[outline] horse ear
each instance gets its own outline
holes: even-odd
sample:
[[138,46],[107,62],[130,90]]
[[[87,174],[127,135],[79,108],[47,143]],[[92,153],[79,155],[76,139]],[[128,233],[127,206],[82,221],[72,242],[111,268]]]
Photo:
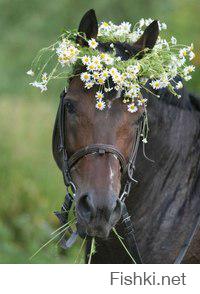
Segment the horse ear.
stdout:
[[87,44],[87,43],[81,36],[81,34],[84,34],[87,39],[91,39],[92,38],[96,39],[98,34],[98,24],[95,12],[92,8],[91,10],[87,11],[81,20],[80,24],[79,25],[78,31],[80,34],[80,36],[77,36],[77,43],[78,43],[82,46],[86,46]]
[[134,49],[135,49],[139,52],[145,49],[146,48],[152,49],[156,43],[159,34],[159,30],[158,21],[154,20],[148,27],[147,26],[143,34],[139,39],[139,40],[134,43],[133,45]]

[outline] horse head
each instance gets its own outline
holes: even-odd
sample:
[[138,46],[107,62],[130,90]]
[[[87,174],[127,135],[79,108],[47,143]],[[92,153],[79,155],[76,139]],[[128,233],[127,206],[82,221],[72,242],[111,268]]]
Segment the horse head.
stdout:
[[[80,68],[75,76],[70,80],[68,88],[63,94],[64,114],[64,133],[66,150],[69,157],[76,153],[78,150],[99,144],[106,146],[111,146],[122,155],[127,165],[130,158],[132,147],[135,143],[137,136],[138,125],[144,111],[144,106],[139,107],[137,112],[133,113],[128,112],[125,104],[122,103],[123,97],[123,92],[114,90],[105,94],[108,101],[108,107],[102,111],[95,109],[95,94],[97,90],[95,86],[90,89],[86,89],[80,78],[80,73],[86,70],[84,68]],[[122,210],[121,203],[119,196],[121,191],[122,169],[119,158],[111,152],[91,153],[83,156],[71,167],[70,172],[72,178],[77,188],[75,199],[75,206],[77,218],[77,226],[80,234],[105,238],[109,235],[110,231],[120,219]],[[156,42],[159,30],[157,21],[153,21],[145,30],[143,34],[136,43],[132,44],[121,43],[117,42],[113,44],[117,54],[122,60],[127,60],[147,48],[152,49]],[[98,25],[94,10],[89,10],[83,17],[79,26],[79,32],[84,33],[87,39],[97,38],[98,32]],[[58,122],[57,120],[53,138],[53,155],[60,169],[62,169],[62,159],[59,150],[59,141]],[[99,52],[108,52],[110,49],[110,43],[99,43],[98,48]],[[81,46],[87,46],[81,35],[77,37],[77,43]],[[143,58],[140,53],[137,58]]]

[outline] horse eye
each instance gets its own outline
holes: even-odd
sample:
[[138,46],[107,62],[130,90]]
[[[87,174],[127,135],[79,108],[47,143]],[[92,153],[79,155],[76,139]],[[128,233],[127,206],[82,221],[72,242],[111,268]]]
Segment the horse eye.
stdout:
[[65,102],[65,106],[68,112],[72,114],[73,113],[75,113],[75,106],[73,102],[71,100],[67,99]]

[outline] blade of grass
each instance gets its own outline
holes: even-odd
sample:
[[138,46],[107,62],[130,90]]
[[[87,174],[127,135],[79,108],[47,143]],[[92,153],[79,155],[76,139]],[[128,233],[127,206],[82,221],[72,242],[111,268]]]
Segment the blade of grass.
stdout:
[[86,239],[86,237],[85,237],[82,242],[81,246],[78,253],[74,262],[76,264],[79,257],[81,253],[85,243]]
[[91,243],[90,254],[89,255],[88,264],[91,264],[92,255],[95,253],[95,239],[93,236]]
[[117,232],[115,228],[113,228],[113,231],[117,237],[124,248],[126,252],[134,263],[136,264],[136,262],[131,254],[122,240],[122,238]]
[[61,234],[66,231],[69,226],[67,228],[66,226],[63,230],[58,233],[53,237],[49,240],[36,251],[29,259],[30,260],[31,260],[44,248],[49,244]]
[[60,230],[66,226],[67,226],[71,223],[75,221],[76,218],[73,219],[69,221],[65,224],[61,226],[57,229],[50,234],[52,235],[56,233],[56,232]]

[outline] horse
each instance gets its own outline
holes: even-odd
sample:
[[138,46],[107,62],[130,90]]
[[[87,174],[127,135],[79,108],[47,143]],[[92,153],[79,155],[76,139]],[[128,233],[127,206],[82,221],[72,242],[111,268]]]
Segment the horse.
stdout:
[[[200,101],[196,96],[189,94],[185,86],[179,90],[182,99],[178,99],[166,88],[158,91],[160,98],[156,98],[148,92],[144,92],[144,96],[148,101],[149,140],[147,144],[139,144],[135,163],[134,177],[139,182],[132,184],[126,203],[127,208],[131,216],[131,221],[134,225],[136,239],[143,263],[200,263],[200,230],[199,226],[200,215],[199,211],[200,205]],[[137,131],[144,113],[144,107],[132,114],[126,111],[126,106],[121,102],[123,93],[115,91],[106,94],[109,101],[109,107],[103,111],[97,111],[94,106],[95,87],[89,90],[85,89],[81,78],[77,75],[70,79],[68,89],[63,94],[64,111],[65,113],[63,131],[65,144],[69,158],[79,150],[83,150],[87,146],[100,145],[111,146],[116,152],[90,152],[82,155],[70,170],[71,176],[77,188],[75,199],[75,208],[79,235],[95,237],[96,243],[96,252],[92,257],[92,263],[132,263],[130,257],[124,249],[112,229],[115,227],[120,236],[124,238],[124,232],[121,220],[122,207],[119,195],[127,180],[127,175],[122,175],[121,166],[118,154],[122,154],[128,164],[132,148],[137,140]],[[145,30],[142,36],[132,45],[118,42],[114,43],[117,55],[123,60],[127,60],[147,48],[152,49],[157,41],[159,30],[157,21],[153,21]],[[90,10],[83,17],[80,23],[78,31],[85,34],[88,39],[97,38],[98,30],[98,23],[94,10]],[[59,111],[55,123],[52,143],[54,159],[61,171],[63,167],[62,157],[59,148]],[[102,52],[110,52],[110,43],[99,43],[98,50]],[[76,41],[81,46],[87,46],[80,34]],[[86,249],[86,260],[87,258],[90,241],[88,239]],[[137,57],[142,59],[142,54]],[[79,73],[85,69],[81,68]]]

